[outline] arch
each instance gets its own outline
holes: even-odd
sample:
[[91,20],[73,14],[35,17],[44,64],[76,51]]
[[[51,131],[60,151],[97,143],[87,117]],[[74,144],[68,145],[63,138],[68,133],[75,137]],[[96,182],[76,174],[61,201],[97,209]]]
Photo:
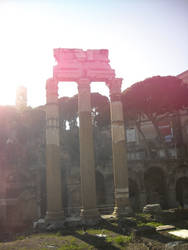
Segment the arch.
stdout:
[[188,177],[185,176],[180,178],[176,181],[176,199],[179,203],[180,206],[185,207],[183,206],[188,206]]
[[168,176],[167,183],[168,187],[170,187],[170,188],[175,190],[176,188],[176,184],[177,180],[183,177],[188,177],[188,166],[184,164],[179,165],[178,167],[174,167],[174,169],[169,172],[167,178]]
[[151,167],[153,168],[149,168],[144,174],[144,182],[146,193],[146,197],[147,203],[159,203],[163,208],[166,206],[165,197],[166,193],[165,182],[165,177],[164,173],[162,169],[157,167]]

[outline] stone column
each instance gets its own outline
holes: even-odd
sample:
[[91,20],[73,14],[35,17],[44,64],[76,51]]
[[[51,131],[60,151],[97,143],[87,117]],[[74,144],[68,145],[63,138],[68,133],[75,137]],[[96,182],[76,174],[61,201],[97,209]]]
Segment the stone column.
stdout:
[[46,221],[50,222],[63,220],[64,216],[64,213],[62,209],[62,202],[61,181],[60,158],[60,150],[59,145],[60,147],[59,119],[58,96],[58,83],[52,79],[48,79],[46,85],[46,96],[47,100],[46,109],[46,178],[47,184],[46,182],[47,188],[47,206]]
[[129,199],[128,178],[127,154],[125,146],[125,131],[124,126],[123,111],[121,99],[121,89],[122,79],[117,78],[108,82],[110,93],[111,102],[110,106],[111,114],[111,123],[112,145],[113,168],[114,176],[115,200],[114,214],[118,216],[125,215],[129,214],[131,212]]
[[80,150],[80,162],[81,184],[82,208],[81,212],[81,216],[86,223],[92,223],[99,219],[99,215],[98,210],[96,207],[96,186],[94,154],[92,125],[91,114],[90,79],[80,79],[78,82],[78,102],[79,124]]

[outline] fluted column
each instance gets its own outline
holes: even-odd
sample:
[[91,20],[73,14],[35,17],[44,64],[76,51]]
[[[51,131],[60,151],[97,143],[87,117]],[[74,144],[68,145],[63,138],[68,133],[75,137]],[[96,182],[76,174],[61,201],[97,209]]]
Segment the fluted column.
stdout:
[[96,192],[95,169],[94,154],[93,139],[92,124],[91,117],[91,113],[90,80],[88,79],[80,79],[78,82],[78,102],[79,124],[80,150],[80,163],[81,185],[82,207],[81,214],[82,218],[87,222],[93,222],[100,217],[99,216],[98,210],[96,207]]
[[125,215],[129,214],[131,212],[129,198],[128,177],[127,154],[125,146],[125,132],[123,115],[123,111],[121,99],[121,90],[122,78],[117,78],[112,80],[108,84],[110,92],[111,104],[110,102],[111,118],[111,123],[112,145],[113,167],[114,176],[115,198],[115,203],[114,214],[118,216]]
[[59,119],[58,96],[58,83],[52,79],[48,79],[46,85],[46,97],[47,101],[46,108],[46,168],[47,202],[47,206],[46,221],[58,221],[63,219],[64,215],[62,207],[61,179],[60,160],[60,150],[59,145],[60,147]]

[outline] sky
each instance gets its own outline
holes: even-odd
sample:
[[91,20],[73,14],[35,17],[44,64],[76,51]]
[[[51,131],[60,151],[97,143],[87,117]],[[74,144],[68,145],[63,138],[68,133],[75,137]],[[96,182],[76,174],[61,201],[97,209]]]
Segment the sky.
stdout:
[[[56,63],[53,57],[53,48],[107,49],[109,50],[110,65],[116,72],[116,76],[124,78],[123,83],[122,90],[137,82],[156,75],[176,75],[188,69],[188,0],[0,0],[0,105],[15,105],[16,88],[21,85],[27,87],[28,95],[28,105],[34,107],[45,104],[45,89],[46,79],[52,77],[52,73],[53,67]],[[77,93],[77,88],[76,83],[59,83],[59,96],[71,96]],[[92,92],[98,92],[108,96],[108,90],[104,83],[92,83],[91,88]]]

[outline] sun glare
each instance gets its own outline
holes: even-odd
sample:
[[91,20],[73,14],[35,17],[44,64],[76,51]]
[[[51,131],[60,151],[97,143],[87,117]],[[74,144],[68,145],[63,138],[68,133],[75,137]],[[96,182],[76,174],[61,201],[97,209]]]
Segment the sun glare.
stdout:
[[[55,64],[53,56],[53,48],[107,49],[109,50],[110,65],[116,72],[116,76],[124,78],[122,89],[124,89],[136,82],[156,74],[161,75],[176,75],[187,69],[187,59],[186,55],[187,43],[187,13],[181,4],[172,4],[171,7],[179,7],[173,10],[169,10],[170,5],[164,1],[157,1],[154,5],[147,1],[142,4],[143,9],[140,11],[140,4],[134,4],[130,1],[78,1],[71,0],[67,1],[49,0],[44,1],[30,0],[0,0],[0,29],[1,33],[0,44],[0,105],[8,104],[15,105],[16,89],[18,86],[23,85],[27,88],[28,96],[28,104],[32,106],[37,106],[45,103],[45,81],[53,75],[53,65]],[[62,95],[72,96],[77,93],[77,86],[73,88],[72,84],[67,85],[64,83],[67,87],[62,90]],[[105,90],[105,84],[96,84],[92,86],[92,92],[98,91],[102,94],[108,95],[108,90]],[[169,21],[174,31],[173,34],[169,28]]]
[[[48,26],[48,21],[44,24],[40,15],[32,10],[26,8],[23,10],[20,5],[11,3],[9,4],[2,4],[0,10],[0,27],[3,35],[1,38],[0,55],[0,66],[1,70],[0,79],[0,104],[6,105],[7,104],[14,105],[16,96],[16,88],[21,85],[24,85],[28,90],[28,98],[33,91],[34,93],[31,104],[36,106],[42,100],[38,92],[39,86],[43,85],[44,90],[45,88],[45,82],[47,78],[52,76],[52,66],[54,62],[52,47],[48,48],[43,39],[37,39],[41,36],[41,32],[45,32],[45,27]],[[6,25],[2,25],[2,23],[6,23]],[[50,45],[49,38],[48,41]]]

